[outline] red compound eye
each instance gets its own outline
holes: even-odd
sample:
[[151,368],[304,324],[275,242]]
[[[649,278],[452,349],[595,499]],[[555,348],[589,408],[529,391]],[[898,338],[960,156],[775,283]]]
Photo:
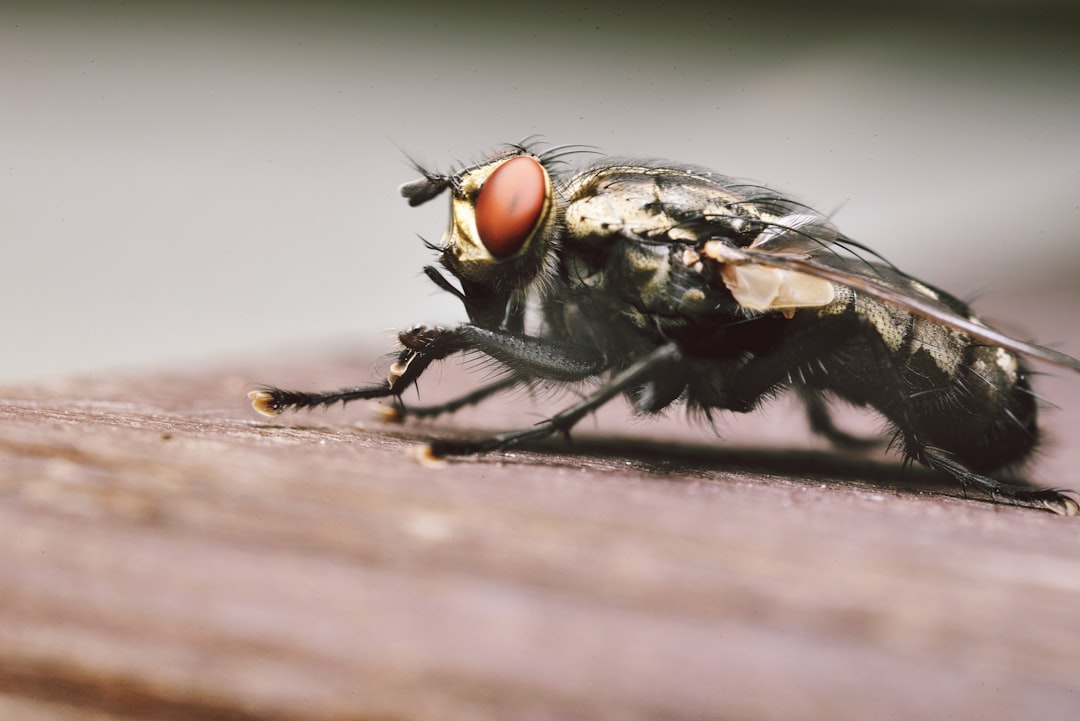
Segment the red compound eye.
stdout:
[[475,205],[476,225],[481,241],[491,254],[497,257],[505,257],[513,254],[520,249],[539,221],[546,197],[546,179],[544,169],[536,159],[528,156],[521,156],[506,162],[491,174],[480,190]]

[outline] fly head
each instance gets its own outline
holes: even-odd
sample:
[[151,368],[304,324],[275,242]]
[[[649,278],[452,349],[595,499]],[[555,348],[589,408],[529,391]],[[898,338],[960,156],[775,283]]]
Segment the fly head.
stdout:
[[427,201],[449,187],[451,218],[441,244],[441,263],[462,282],[466,295],[479,293],[504,296],[524,289],[541,273],[556,234],[557,218],[554,184],[548,170],[539,157],[521,147],[515,147],[448,177],[425,173],[423,178],[401,186],[400,192],[415,206]]

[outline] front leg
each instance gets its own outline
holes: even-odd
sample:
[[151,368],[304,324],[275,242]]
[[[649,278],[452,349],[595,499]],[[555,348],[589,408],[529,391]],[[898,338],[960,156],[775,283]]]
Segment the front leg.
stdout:
[[248,394],[256,411],[264,415],[274,417],[285,411],[331,405],[338,402],[347,403],[354,400],[382,398],[392,396],[396,397],[419,378],[431,363],[454,352],[448,340],[441,342],[442,329],[427,329],[421,325],[399,334],[399,341],[404,347],[391,367],[387,378],[382,384],[315,392],[297,391],[268,387],[253,391]]
[[521,376],[560,381],[577,381],[599,373],[606,367],[606,361],[599,352],[579,345],[553,342],[535,337],[482,328],[471,324],[463,324],[453,328],[416,326],[399,334],[399,342],[403,347],[386,380],[381,384],[320,392],[293,391],[270,387],[248,393],[256,410],[264,415],[275,416],[286,410],[331,405],[338,402],[346,403],[354,400],[398,397],[423,374],[430,364],[456,353],[472,350],[478,351],[502,363]]
[[465,407],[479,404],[492,396],[525,383],[525,379],[512,374],[487,385],[478,388],[470,392],[450,400],[432,405],[421,406],[399,403],[383,408],[383,420],[393,423],[403,423],[407,418],[420,419],[430,419],[445,414],[454,413]]

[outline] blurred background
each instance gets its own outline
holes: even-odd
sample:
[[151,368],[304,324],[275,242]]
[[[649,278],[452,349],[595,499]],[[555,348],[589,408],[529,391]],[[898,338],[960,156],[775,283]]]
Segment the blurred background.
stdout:
[[419,273],[432,256],[416,236],[438,241],[447,218],[444,200],[411,210],[397,195],[396,186],[415,177],[404,154],[441,171],[535,132],[555,143],[591,143],[612,154],[669,158],[768,183],[834,216],[840,227],[912,273],[961,295],[978,290],[1000,298],[1027,288],[1074,287],[1080,263],[1080,6],[1070,0],[910,2],[866,8],[860,3],[589,3],[586,8],[532,3],[527,11],[494,2],[364,4],[339,2],[4,2],[0,4],[0,300],[3,333],[0,383],[155,367],[188,368],[329,346],[388,347],[393,329],[421,321],[455,321],[463,311]]

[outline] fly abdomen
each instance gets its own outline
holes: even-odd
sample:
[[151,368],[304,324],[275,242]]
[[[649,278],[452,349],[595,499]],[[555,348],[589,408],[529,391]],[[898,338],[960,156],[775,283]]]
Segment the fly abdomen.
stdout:
[[[1023,462],[1038,444],[1037,402],[1029,387],[1027,370],[1017,355],[1004,348],[979,343],[966,334],[894,306],[840,288],[844,311],[832,308],[833,315],[853,314],[860,317],[866,334],[840,349],[829,370],[815,383],[854,403],[874,406],[897,427],[907,446],[923,445],[939,449],[974,471],[985,473]],[[927,287],[923,294],[974,320],[968,308],[959,301]]]
[[921,410],[919,422],[929,443],[948,452],[965,465],[976,472],[987,473],[1024,462],[1038,444],[1037,402],[1029,386],[1026,369],[1015,355],[1001,348],[972,344],[947,385],[915,397],[916,406]]

